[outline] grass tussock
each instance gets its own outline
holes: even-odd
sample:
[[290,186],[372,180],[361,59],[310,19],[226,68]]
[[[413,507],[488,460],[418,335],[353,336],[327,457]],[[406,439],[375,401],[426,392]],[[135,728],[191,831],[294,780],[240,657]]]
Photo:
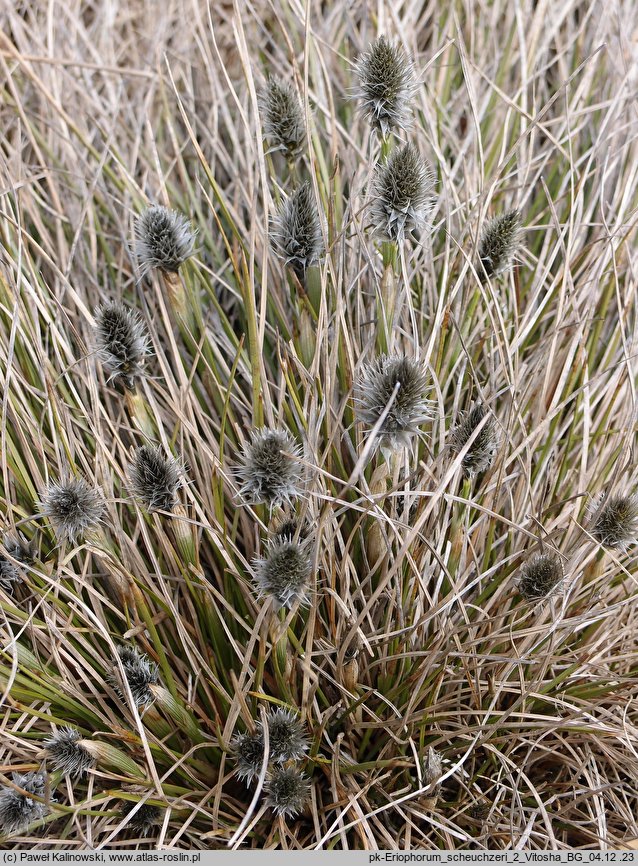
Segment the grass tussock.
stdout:
[[602,2],[375,5],[299,3],[131,3],[110,18],[112,5],[68,0],[55,6],[20,1],[4,6],[0,43],[2,141],[0,145],[0,491],[3,522],[0,579],[0,844],[4,846],[340,849],[615,848],[638,836],[638,734],[636,441],[637,243],[636,45],[623,22],[636,12],[631,1],[613,15]]

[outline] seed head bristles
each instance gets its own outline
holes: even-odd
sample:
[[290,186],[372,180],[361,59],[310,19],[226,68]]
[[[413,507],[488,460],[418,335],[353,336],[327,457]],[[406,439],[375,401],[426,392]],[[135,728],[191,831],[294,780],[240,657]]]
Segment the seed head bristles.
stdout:
[[307,596],[312,567],[312,563],[305,544],[293,542],[288,536],[269,541],[266,546],[266,554],[264,558],[256,560],[254,564],[254,582],[259,598],[270,597],[276,610],[282,607],[291,608],[297,601],[302,605],[307,604]]
[[143,374],[143,367],[149,351],[149,341],[147,333],[137,313],[117,301],[111,301],[97,308],[95,312],[95,342],[97,355],[109,375],[109,381],[120,382],[129,390],[133,390],[136,382]]
[[260,774],[264,759],[264,740],[261,731],[253,733],[244,733],[236,735],[233,739],[231,746],[235,756],[237,777],[248,785]]
[[638,535],[638,495],[634,494],[624,495],[609,495],[603,492],[593,504],[590,509],[589,532],[596,541],[608,548],[614,548],[624,551],[635,542]]
[[450,448],[455,454],[459,454],[471,440],[478,426],[485,419],[481,429],[474,437],[461,461],[464,472],[468,477],[484,472],[492,465],[500,443],[499,431],[494,417],[484,405],[479,403],[468,412],[463,415],[461,421],[450,433]]
[[295,156],[301,148],[305,139],[305,127],[303,113],[296,89],[293,84],[278,77],[269,77],[259,97],[259,106],[262,113],[265,134],[271,144],[271,151],[281,150],[289,157]]
[[35,800],[27,795],[32,794],[43,799],[45,794],[46,780],[44,775],[36,772],[29,772],[25,774],[14,772],[12,776],[13,783],[28,793],[20,793],[12,787],[7,785],[0,788],[0,830],[6,834],[12,834],[24,828],[33,822],[44,818],[48,813],[48,807],[43,803]]
[[[27,565],[31,564],[33,560],[33,554],[31,545],[24,536],[19,532],[14,533],[7,533],[3,539],[3,546],[8,556],[20,563]],[[14,583],[19,580],[24,573],[22,569],[8,558],[4,556],[0,555],[0,587],[8,592],[12,591]]]
[[269,736],[270,758],[274,763],[284,763],[288,761],[297,761],[303,759],[309,747],[304,725],[299,719],[297,715],[288,709],[278,708],[268,713],[267,721]]
[[194,252],[195,235],[190,222],[183,214],[160,205],[153,205],[138,216],[135,223],[136,243],[136,254],[142,277],[154,268],[166,273],[176,273],[180,267]]
[[[134,701],[137,707],[142,707],[150,704],[156,699],[150,686],[159,684],[159,670],[158,665],[150,660],[146,654],[139,652],[136,647],[120,646],[117,651]],[[125,700],[127,695],[126,690],[122,688],[119,667],[115,667],[114,675],[110,679],[111,685]]]
[[182,467],[179,460],[171,456],[166,456],[160,448],[148,445],[142,445],[135,450],[133,460],[129,468],[129,475],[132,491],[135,497],[141,501],[150,512],[158,510],[165,511],[171,511],[177,502],[177,493],[182,484]]
[[504,214],[489,220],[483,230],[480,241],[479,250],[479,264],[478,269],[479,277],[483,280],[499,275],[509,268],[520,244],[521,234],[521,217],[518,210],[512,210]]
[[[145,803],[137,809],[135,813],[126,823],[126,828],[134,831],[142,836],[146,837],[161,823],[162,811],[159,807],[151,804]],[[120,815],[121,819],[128,817],[138,804],[136,801],[123,801],[120,810]]]
[[0,588],[8,592],[12,592],[13,584],[19,579],[20,573],[20,569],[7,559],[0,557]]
[[245,501],[252,504],[267,503],[271,510],[286,503],[290,503],[301,495],[301,486],[303,478],[302,468],[298,460],[301,455],[301,448],[287,431],[262,428],[252,432],[250,442],[246,444],[243,454],[243,461],[236,471],[241,484],[240,492]]
[[390,42],[382,35],[372,43],[358,59],[356,66],[358,85],[356,95],[360,101],[363,113],[373,128],[379,130],[384,138],[395,128],[408,128],[411,120],[411,98],[416,87],[413,64],[401,46]]
[[60,771],[65,775],[69,775],[77,777],[81,776],[95,764],[95,757],[84,747],[81,733],[76,729],[70,726],[64,726],[44,741],[44,747],[54,768]]
[[273,809],[278,816],[294,816],[302,810],[310,794],[310,787],[307,777],[300,771],[292,767],[275,767],[267,780],[265,789],[266,793],[265,804]]
[[271,240],[275,252],[292,268],[299,279],[304,279],[307,269],[318,261],[323,250],[323,239],[320,219],[314,193],[308,181],[302,184],[284,200],[273,220]]
[[394,451],[409,445],[411,437],[418,433],[420,425],[434,417],[433,404],[424,397],[427,387],[427,370],[421,361],[398,355],[382,355],[361,369],[355,396],[355,410],[360,421],[372,429],[386,411],[379,432],[379,445],[384,450]]
[[558,587],[563,578],[563,569],[560,557],[552,552],[535,553],[521,566],[519,574],[518,588],[521,595],[528,601],[536,601],[547,597]]
[[426,226],[434,204],[434,174],[413,145],[409,143],[392,151],[386,161],[376,166],[372,188],[373,198],[370,210],[370,218],[376,235],[385,240],[401,242],[415,231],[419,232]]
[[102,490],[91,487],[84,479],[69,476],[57,482],[50,482],[41,495],[39,506],[43,515],[49,520],[59,540],[65,539],[72,543],[91,529],[95,529],[102,521],[105,506]]

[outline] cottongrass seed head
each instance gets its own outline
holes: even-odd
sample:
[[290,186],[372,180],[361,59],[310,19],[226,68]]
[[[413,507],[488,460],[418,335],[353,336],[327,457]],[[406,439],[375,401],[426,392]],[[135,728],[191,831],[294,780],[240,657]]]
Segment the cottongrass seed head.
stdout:
[[520,594],[528,601],[537,601],[547,597],[558,587],[563,578],[563,569],[560,557],[553,552],[534,553],[520,568],[518,586]]
[[23,794],[8,785],[0,788],[0,831],[6,834],[12,834],[24,828],[33,822],[43,818],[49,813],[46,804],[33,799],[28,794],[41,798],[45,797],[46,780],[44,774],[33,772],[29,772],[25,774],[14,772],[11,777],[15,785],[27,792]]
[[372,187],[373,199],[370,211],[370,218],[376,235],[386,240],[400,242],[415,231],[419,232],[426,226],[434,204],[434,175],[427,163],[423,160],[415,146],[409,143],[392,151],[385,162],[379,163],[376,168]]
[[266,783],[266,795],[265,804],[274,810],[278,816],[295,816],[304,808],[310,793],[310,787],[307,777],[300,771],[293,767],[275,767]]
[[615,548],[623,551],[636,541],[638,534],[638,495],[634,494],[626,495],[610,495],[603,493],[594,503],[590,510],[589,532],[596,541],[608,548]]
[[[147,655],[138,651],[136,647],[120,646],[117,650],[135,705],[141,707],[152,703],[155,699],[155,695],[150,687],[159,684],[159,668],[157,664],[151,661]],[[121,683],[119,667],[116,668],[110,680],[111,684],[122,697],[126,697],[126,692],[123,688]]]
[[138,216],[135,223],[136,243],[136,253],[142,276],[154,268],[166,273],[176,273],[180,267],[194,252],[195,234],[187,217],[180,213],[160,205],[153,205]]
[[512,210],[489,220],[485,226],[481,235],[479,249],[479,263],[478,272],[481,279],[497,276],[509,269],[520,243],[521,233],[521,217],[518,210]]
[[383,416],[379,432],[379,442],[381,449],[393,451],[409,445],[410,437],[418,433],[420,425],[434,417],[433,404],[424,397],[427,387],[427,370],[421,361],[402,355],[387,355],[383,354],[361,369],[355,398],[355,410],[360,421],[372,429]]
[[6,552],[7,556],[0,555],[0,587],[8,592],[12,592],[14,584],[23,576],[24,572],[20,565],[13,562],[12,559],[23,565],[30,565],[33,561],[33,551],[31,545],[21,532],[6,533],[3,539],[3,546]]
[[133,460],[129,468],[129,476],[132,492],[145,506],[151,512],[156,510],[171,511],[177,502],[177,493],[182,484],[182,468],[180,462],[172,456],[166,456],[160,448],[148,445],[142,445],[135,450]]
[[241,484],[240,492],[244,500],[252,504],[267,503],[271,509],[293,501],[300,496],[303,474],[299,459],[301,452],[299,445],[287,431],[262,428],[252,432],[250,441],[245,445],[242,463],[236,471]]
[[309,744],[304,725],[295,713],[287,709],[278,708],[268,713],[267,718],[270,757],[273,762],[280,763],[299,760],[303,758],[308,750]]
[[110,381],[121,383],[129,390],[134,389],[136,380],[142,377],[144,364],[149,351],[148,335],[137,313],[117,301],[111,301],[97,308],[95,312],[95,344],[98,358],[108,373]]
[[162,818],[162,809],[152,804],[145,803],[137,809],[134,815],[128,817],[138,804],[136,801],[122,801],[120,809],[120,819],[128,818],[126,824],[126,828],[135,832],[140,835],[145,837],[151,834],[161,822]]
[[390,42],[382,35],[373,42],[357,61],[356,70],[358,81],[357,96],[361,103],[362,111],[372,126],[380,131],[383,137],[396,128],[406,128],[410,125],[411,113],[410,101],[415,88],[415,77],[412,63],[401,46]]
[[[459,424],[452,429],[450,436],[450,448],[455,454],[459,454],[474,437],[461,461],[463,469],[466,475],[473,476],[485,471],[492,465],[499,446],[500,440],[495,418],[483,404],[479,403],[468,412],[464,414]],[[481,430],[474,436],[475,431],[484,420]]]
[[59,540],[67,540],[73,543],[75,539],[82,536],[89,530],[97,528],[102,520],[105,506],[102,490],[92,487],[84,478],[66,477],[57,482],[50,482],[42,494],[39,503],[42,513],[50,522]]
[[271,240],[275,252],[292,268],[299,279],[303,279],[308,268],[318,262],[323,250],[323,241],[321,223],[314,193],[310,183],[306,181],[290,194],[283,202],[273,221]]
[[273,150],[281,150],[289,157],[294,156],[300,150],[305,138],[305,128],[302,108],[294,84],[274,76],[269,78],[260,95],[259,102],[264,121],[264,130]]
[[64,726],[44,741],[44,747],[53,766],[57,770],[61,771],[63,775],[81,776],[95,764],[95,757],[84,747],[82,734],[76,729],[70,726]]
[[236,771],[237,777],[248,785],[258,776],[261,771],[264,758],[264,742],[262,732],[258,730],[254,733],[247,732],[236,735],[233,739],[231,746],[236,762]]
[[265,557],[254,561],[254,583],[260,598],[271,598],[276,609],[283,607],[290,608],[297,602],[303,605],[307,602],[308,585],[310,580],[312,565],[305,542],[298,543],[286,536],[267,542]]

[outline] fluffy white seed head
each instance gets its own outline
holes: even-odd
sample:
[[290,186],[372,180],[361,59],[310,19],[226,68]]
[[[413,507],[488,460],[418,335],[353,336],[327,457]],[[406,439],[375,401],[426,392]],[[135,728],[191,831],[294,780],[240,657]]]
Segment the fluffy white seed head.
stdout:
[[408,128],[411,120],[411,99],[416,86],[413,65],[403,48],[398,44],[393,44],[386,37],[381,36],[373,42],[359,58],[356,67],[358,86],[356,93],[364,114],[373,128],[378,129],[384,138],[395,128]]
[[136,242],[136,254],[142,276],[154,268],[166,273],[176,273],[182,265],[194,252],[195,234],[187,217],[180,213],[160,205],[153,205],[138,216],[135,224]]
[[421,361],[402,355],[382,355],[362,368],[355,394],[355,409],[359,420],[369,428],[373,428],[383,418],[379,431],[379,444],[382,449],[393,451],[409,445],[411,437],[418,433],[421,425],[434,417],[433,404],[425,398],[428,378],[426,368]]

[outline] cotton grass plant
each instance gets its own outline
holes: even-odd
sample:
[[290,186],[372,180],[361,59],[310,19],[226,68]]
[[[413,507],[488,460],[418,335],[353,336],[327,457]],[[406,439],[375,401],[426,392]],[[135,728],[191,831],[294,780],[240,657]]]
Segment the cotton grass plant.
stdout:
[[[42,4],[7,5],[2,28],[0,339],[3,537],[21,538],[25,560],[4,542],[1,587],[0,845],[58,848],[498,849],[619,848],[638,838],[635,437],[637,327],[635,57],[621,23],[637,11],[631,2],[618,16],[599,3],[544,6],[449,4],[360,7],[350,4],[241,3],[211,23],[205,3],[130,10],[112,20],[105,5],[62,4],[54,20]],[[271,558],[295,551],[293,572],[267,568]]]

